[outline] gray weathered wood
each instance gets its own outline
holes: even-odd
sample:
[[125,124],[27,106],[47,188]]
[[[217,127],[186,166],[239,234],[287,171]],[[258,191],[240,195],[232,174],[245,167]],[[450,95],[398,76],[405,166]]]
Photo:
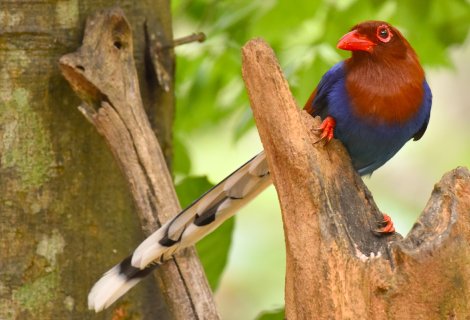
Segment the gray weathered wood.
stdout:
[[[99,12],[88,19],[82,45],[75,53],[67,54],[60,59],[61,70],[75,91],[85,101],[80,108],[86,117],[105,138],[128,182],[135,201],[139,218],[145,235],[149,235],[163,223],[181,210],[174,190],[172,180],[157,140],[146,116],[140,95],[139,83],[134,63],[132,34],[129,24],[120,9],[115,8]],[[158,279],[171,313],[174,319],[218,319],[211,292],[194,248],[190,248],[158,268]]]

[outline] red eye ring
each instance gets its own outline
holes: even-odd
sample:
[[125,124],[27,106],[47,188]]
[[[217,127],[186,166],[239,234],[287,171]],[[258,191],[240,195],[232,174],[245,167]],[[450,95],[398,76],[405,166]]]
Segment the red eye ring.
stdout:
[[377,29],[376,34],[377,40],[378,38],[381,42],[386,43],[390,41],[393,35],[388,25],[380,25]]

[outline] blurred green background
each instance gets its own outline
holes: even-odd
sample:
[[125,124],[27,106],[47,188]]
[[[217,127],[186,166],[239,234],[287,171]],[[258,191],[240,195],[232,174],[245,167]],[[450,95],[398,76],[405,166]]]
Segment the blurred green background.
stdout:
[[[418,143],[410,142],[387,164],[365,180],[380,208],[391,215],[399,232],[405,235],[425,205],[434,185],[444,173],[458,166],[470,166],[470,41],[468,37],[470,22],[470,1],[462,0],[401,1],[329,0],[320,1],[304,0],[289,1],[259,0],[218,1],[200,0],[172,0],[175,38],[202,30],[208,38],[203,44],[191,44],[177,48],[177,76],[176,80],[177,114],[175,126],[175,175],[182,204],[187,204],[261,150],[261,145],[255,128],[241,76],[240,48],[253,37],[263,37],[274,49],[299,105],[303,105],[325,71],[338,61],[350,55],[335,48],[337,40],[353,26],[359,22],[372,19],[385,20],[399,28],[416,50],[425,68],[434,97],[432,115],[427,132]],[[272,186],[231,221],[197,246],[215,294],[222,319],[254,319],[263,312],[282,308],[285,262],[281,217],[275,192]],[[272,315],[262,319],[275,319]]]

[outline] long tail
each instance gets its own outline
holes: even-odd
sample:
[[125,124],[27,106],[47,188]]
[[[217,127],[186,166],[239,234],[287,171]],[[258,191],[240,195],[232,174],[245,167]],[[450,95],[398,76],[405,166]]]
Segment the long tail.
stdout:
[[97,312],[106,308],[123,295],[154,269],[157,265],[170,258],[173,254],[181,249],[192,245],[211,232],[226,220],[235,214],[239,209],[250,201],[272,183],[264,152],[263,151],[245,164],[207,192],[142,242],[130,256],[104,274],[102,278],[94,285],[88,297],[89,308]]

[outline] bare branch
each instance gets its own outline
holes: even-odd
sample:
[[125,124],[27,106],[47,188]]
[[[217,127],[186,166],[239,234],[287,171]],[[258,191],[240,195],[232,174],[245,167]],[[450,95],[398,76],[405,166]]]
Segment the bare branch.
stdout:
[[[63,56],[60,61],[62,72],[77,93],[88,103],[81,108],[87,118],[105,138],[127,179],[136,204],[138,215],[145,235],[149,235],[164,222],[177,213],[180,209],[171,178],[157,140],[153,133],[143,108],[137,75],[133,58],[133,46],[131,29],[120,8],[103,11],[88,19],[82,46],[76,52]],[[174,319],[218,319],[212,294],[194,248],[187,250],[159,268],[158,279]]]

